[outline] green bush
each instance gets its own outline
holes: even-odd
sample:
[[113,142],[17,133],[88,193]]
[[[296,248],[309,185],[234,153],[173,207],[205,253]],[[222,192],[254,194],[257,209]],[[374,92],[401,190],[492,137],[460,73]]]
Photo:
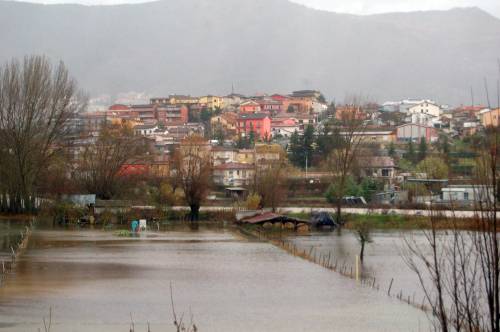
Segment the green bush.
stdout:
[[56,222],[61,223],[65,223],[67,222],[71,223],[75,223],[79,221],[79,219],[85,215],[85,208],[76,205],[68,201],[57,201],[46,209],[44,209],[43,214],[52,217]]
[[341,197],[348,196],[361,196],[363,193],[361,186],[357,184],[352,176],[348,176],[345,180],[344,189],[342,192],[339,181],[334,181],[329,187],[325,195],[326,198],[329,203],[335,203],[338,197],[343,198]]

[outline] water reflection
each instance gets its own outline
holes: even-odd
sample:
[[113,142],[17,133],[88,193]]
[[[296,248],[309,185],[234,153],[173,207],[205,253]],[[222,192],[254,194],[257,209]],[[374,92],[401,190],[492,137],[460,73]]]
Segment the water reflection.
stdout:
[[[405,238],[421,243],[426,242],[422,232],[403,232],[395,230],[384,230],[371,232],[372,243],[366,244],[364,261],[361,266],[361,277],[367,279],[375,279],[376,284],[383,290],[387,291],[393,279],[391,291],[398,293],[402,291],[405,298],[409,296],[418,303],[422,303],[424,294],[417,276],[407,265],[404,260]],[[348,229],[341,232],[312,232],[311,234],[301,235],[291,234],[286,238],[300,249],[308,251],[312,248],[317,252],[324,255],[330,253],[333,258],[339,262],[344,262],[349,266],[355,266],[355,258],[360,252],[360,245],[354,233]]]
[[21,234],[31,222],[28,220],[14,220],[6,219],[4,220],[0,219],[0,261],[6,261],[10,260],[11,252],[12,254],[11,247],[15,247],[19,242],[21,238]]
[[248,240],[225,228],[208,228],[202,225],[198,230],[173,227],[167,232],[148,232],[137,238],[122,238],[115,236],[113,231],[85,229],[41,229],[34,233],[29,249],[20,261],[16,273],[0,291],[0,331],[36,331],[49,308],[53,308],[55,325],[53,331],[128,331],[131,311],[138,330],[145,330],[145,324],[149,320],[153,331],[172,330],[169,285],[173,284],[177,311],[183,311],[188,317],[190,308],[201,331],[428,331],[427,319],[423,313],[375,291],[359,286],[354,282],[313,264],[292,256],[268,243]]

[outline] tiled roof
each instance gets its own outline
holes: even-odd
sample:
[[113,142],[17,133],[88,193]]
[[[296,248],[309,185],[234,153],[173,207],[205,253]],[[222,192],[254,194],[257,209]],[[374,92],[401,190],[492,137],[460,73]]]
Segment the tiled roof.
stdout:
[[257,113],[253,114],[241,114],[238,119],[239,120],[253,120],[264,119],[270,116],[266,113]]

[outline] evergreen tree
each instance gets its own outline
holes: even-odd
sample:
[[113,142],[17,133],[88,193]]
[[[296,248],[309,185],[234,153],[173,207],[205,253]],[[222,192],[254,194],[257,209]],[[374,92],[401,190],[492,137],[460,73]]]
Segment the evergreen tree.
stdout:
[[391,142],[388,149],[388,155],[393,158],[394,158],[396,154],[395,147],[394,143],[392,142]]
[[426,158],[427,154],[427,143],[425,138],[423,136],[420,141],[418,153],[418,161],[424,160]]
[[408,144],[407,152],[405,158],[414,164],[416,163],[416,154],[414,149],[413,142],[411,139]]
[[212,131],[211,128],[211,124],[212,112],[206,107],[202,109],[200,113],[200,120],[203,124],[205,129],[205,138],[209,138]]
[[255,145],[255,134],[254,129],[252,124],[250,124],[250,131],[248,137],[248,146],[249,148],[253,148]]
[[318,101],[321,103],[327,103],[325,96],[321,93],[319,97],[318,96]]
[[[303,167],[308,167],[311,165],[313,154],[314,133],[314,129],[312,125],[307,125],[307,127],[306,127],[301,141],[303,150],[304,158],[304,159],[301,163]],[[306,166],[306,162],[307,160],[307,164]]]
[[301,167],[301,160],[303,160],[303,151],[301,143],[301,139],[297,131],[295,131],[291,136],[288,151],[289,155],[289,159],[290,161],[294,166]]
[[200,118],[200,114],[194,110],[193,110],[191,106],[188,106],[188,121],[191,122],[195,123],[201,122]]
[[248,140],[243,136],[239,136],[237,143],[237,148],[239,149],[243,149],[248,148]]
[[447,135],[441,135],[440,137],[440,141],[439,146],[440,150],[445,157],[446,158],[450,157],[449,156],[450,150],[450,146],[449,142],[448,137]]
[[205,123],[210,122],[211,116],[212,118],[212,114],[211,111],[207,108],[205,107],[201,110],[200,115],[200,119],[202,123]]
[[225,134],[223,129],[219,126],[218,127],[214,129],[213,133],[212,138],[213,139],[218,141],[218,145],[222,146],[224,142],[225,138]]
[[317,150],[319,154],[323,156],[327,156],[330,152],[332,148],[331,148],[330,127],[328,123],[327,123],[323,126],[322,130],[318,131],[316,142],[318,148]]

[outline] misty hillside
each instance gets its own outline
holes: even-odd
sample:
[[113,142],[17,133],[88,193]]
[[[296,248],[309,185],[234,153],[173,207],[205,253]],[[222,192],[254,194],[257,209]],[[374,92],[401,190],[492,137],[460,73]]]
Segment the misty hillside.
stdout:
[[343,99],[346,94],[361,93],[379,101],[409,97],[427,97],[454,104],[470,101],[470,87],[474,86],[477,101],[484,96],[483,77],[489,77],[492,92],[498,75],[497,59],[500,55],[500,20],[476,8],[431,12],[358,16],[317,11],[283,0],[165,0],[146,4],[112,6],[42,5],[14,2],[0,2],[0,61],[32,53],[40,53],[65,61],[81,86],[92,94],[145,91],[158,95],[177,93],[201,94],[205,93],[228,94],[233,83],[237,92],[246,93],[267,92],[287,92],[295,89],[310,88],[322,89],[329,98]]

